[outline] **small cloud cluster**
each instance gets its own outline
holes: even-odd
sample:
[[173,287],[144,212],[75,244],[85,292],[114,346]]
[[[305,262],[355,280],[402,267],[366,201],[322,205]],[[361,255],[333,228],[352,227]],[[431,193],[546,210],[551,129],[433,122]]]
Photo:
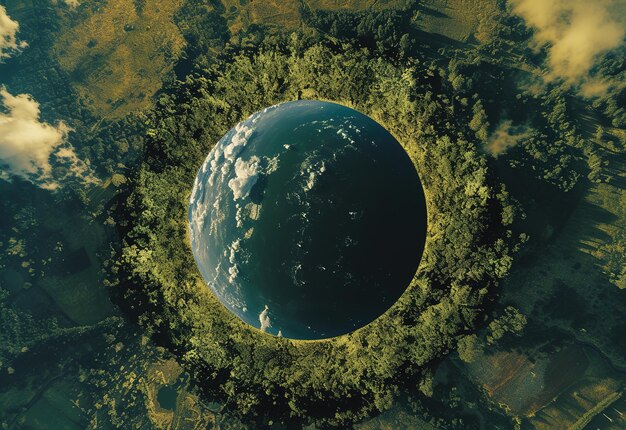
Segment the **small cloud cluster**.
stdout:
[[313,165],[311,157],[302,163],[301,168],[302,172],[305,177],[306,181],[303,187],[303,191],[307,192],[313,189],[317,181],[317,178],[323,174],[326,170],[326,166],[324,161],[319,161]]
[[0,5],[0,61],[11,56],[12,53],[28,46],[28,44],[24,41],[19,42],[17,38],[17,34],[19,30],[19,22],[12,20],[4,6]]
[[91,175],[89,167],[76,156],[72,147],[66,141],[67,136],[71,129],[63,122],[53,125],[40,121],[40,111],[39,104],[28,94],[11,95],[4,87],[0,87],[0,108],[4,107],[4,112],[0,112],[0,171],[4,177],[17,176],[27,180],[46,189],[55,189],[59,186],[53,175],[51,160],[68,168],[69,174],[82,178],[85,182],[94,183],[98,181]]
[[232,131],[232,136],[230,132],[218,142],[214,149],[209,154],[202,168],[203,173],[210,168],[210,174],[208,184],[212,187],[219,175],[227,175],[232,164],[234,163],[238,156],[247,144],[249,139],[253,132],[252,128],[246,126],[246,122],[251,119],[237,124]]
[[239,273],[239,270],[237,264],[236,256],[238,251],[240,247],[240,239],[237,239],[231,244],[230,249],[229,261],[230,265],[228,272],[229,274],[229,281],[231,284],[234,283]]
[[590,72],[600,55],[621,45],[625,35],[624,20],[624,10],[619,8],[620,0],[512,0],[513,12],[521,17],[534,29],[537,42],[542,45],[548,44],[548,62],[551,69],[546,80],[562,79],[569,84],[581,87],[584,95],[599,95],[608,89],[609,83],[591,78]]
[[233,191],[233,198],[235,201],[247,197],[253,187],[257,182],[261,168],[259,157],[253,156],[247,162],[238,157],[235,163],[235,177],[231,179],[228,183],[229,188]]
[[270,326],[271,328],[271,324],[270,319],[268,314],[269,310],[268,306],[266,305],[265,304],[264,310],[260,313],[259,317],[260,325],[260,330],[265,333]]

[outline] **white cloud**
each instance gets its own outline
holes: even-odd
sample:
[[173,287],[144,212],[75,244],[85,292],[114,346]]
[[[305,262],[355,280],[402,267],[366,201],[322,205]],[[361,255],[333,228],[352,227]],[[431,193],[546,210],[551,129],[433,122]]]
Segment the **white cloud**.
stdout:
[[513,12],[525,19],[528,25],[535,30],[535,38],[540,45],[548,44],[548,63],[551,70],[546,77],[548,81],[559,78],[572,85],[589,85],[588,93],[607,90],[606,85],[591,82],[590,71],[601,54],[618,47],[623,43],[625,33],[624,20],[625,13],[623,0],[512,0]]
[[68,168],[69,174],[80,177],[87,182],[94,183],[98,181],[91,175],[88,165],[78,158],[70,144],[66,142],[66,138],[71,129],[63,122],[53,125],[40,121],[40,111],[39,104],[28,94],[11,95],[4,87],[0,87],[0,107],[4,107],[4,112],[0,112],[0,170],[4,176],[13,175],[21,177],[46,189],[56,189],[59,185],[53,176],[51,160]]
[[238,124],[235,128],[235,132],[232,138],[223,150],[224,157],[232,163],[240,153],[247,144],[253,130],[245,125],[245,121]]
[[249,161],[245,161],[240,158],[237,159],[235,163],[235,178],[232,178],[228,183],[228,185],[231,189],[233,193],[233,199],[236,200],[246,198],[252,188],[257,181],[261,169],[259,157],[253,156]]
[[246,124],[251,118],[236,125],[231,136],[227,138],[230,133],[221,139],[209,154],[202,168],[203,173],[210,168],[209,185],[212,186],[220,173],[222,177],[228,174],[230,168],[246,145],[253,132],[252,128],[248,127]]
[[19,23],[10,18],[5,7],[0,4],[0,60],[10,57],[11,53],[27,47],[29,45],[24,41],[18,41],[17,36],[19,29]]
[[240,239],[236,239],[230,246],[230,250],[229,261],[233,266],[236,262],[236,256],[237,252],[240,248]]
[[228,281],[229,279],[229,283],[233,284],[235,281],[239,273],[239,270],[237,265],[235,264],[231,266],[230,266],[228,270],[229,276]]
[[60,147],[54,154],[56,161],[66,166],[69,170],[70,174],[80,179],[86,183],[93,184],[98,184],[102,182],[94,176],[90,166],[77,156],[72,146],[68,142],[66,144]]
[[301,167],[303,172],[303,174],[306,178],[306,182],[303,187],[303,191],[306,192],[310,191],[315,185],[318,177],[322,175],[326,170],[326,166],[324,161],[318,161],[315,165],[311,165],[310,159],[308,159],[303,162]]
[[266,305],[265,304],[264,310],[260,313],[259,317],[260,325],[261,323],[260,329],[262,332],[266,332],[269,327],[271,327],[271,322],[268,314],[269,310],[268,306]]

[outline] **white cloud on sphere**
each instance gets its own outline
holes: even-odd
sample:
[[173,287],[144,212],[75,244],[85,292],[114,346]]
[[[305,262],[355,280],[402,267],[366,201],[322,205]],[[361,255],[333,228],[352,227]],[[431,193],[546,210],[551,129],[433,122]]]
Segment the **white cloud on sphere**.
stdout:
[[53,125],[40,121],[40,111],[39,104],[30,95],[24,94],[13,95],[8,92],[5,87],[0,87],[0,143],[0,171],[4,177],[15,175],[46,189],[56,189],[59,185],[53,174],[51,160],[68,168],[69,174],[79,177],[86,182],[93,183],[97,182],[90,172],[88,165],[78,158],[70,144],[66,142],[67,135],[71,130],[63,121]]
[[6,8],[0,4],[0,61],[11,56],[12,53],[29,46],[25,41],[18,41],[17,34],[19,30],[19,23],[11,18],[8,14]]
[[580,86],[584,95],[600,95],[609,89],[611,83],[592,78],[589,73],[601,55],[620,46],[623,42],[626,31],[623,24],[626,13],[623,0],[512,0],[513,12],[523,18],[529,26],[535,30],[535,38],[539,45],[548,45],[548,64],[551,72],[545,77],[548,81],[559,78],[571,85]]
[[257,181],[261,168],[259,156],[253,156],[250,160],[244,161],[240,158],[237,159],[235,163],[235,178],[232,178],[228,183],[228,185],[231,189],[233,193],[233,198],[235,201],[246,197],[249,193]]
[[260,329],[262,332],[266,332],[269,327],[271,327],[271,322],[268,314],[269,310],[268,306],[266,305],[265,304],[264,310],[260,313],[259,317],[260,325],[261,323]]

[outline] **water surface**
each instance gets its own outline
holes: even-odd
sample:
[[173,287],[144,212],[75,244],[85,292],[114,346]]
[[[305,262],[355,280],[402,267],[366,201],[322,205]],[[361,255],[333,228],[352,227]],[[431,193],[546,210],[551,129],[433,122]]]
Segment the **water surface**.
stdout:
[[255,114],[229,131],[212,150],[198,174],[191,199],[189,213],[193,251],[201,273],[208,285],[227,308],[249,324],[273,334],[298,339],[317,339],[341,335],[366,325],[386,311],[406,289],[419,264],[425,241],[426,209],[420,180],[410,158],[393,136],[372,119],[352,109],[337,104],[317,101],[296,101],[273,106]]

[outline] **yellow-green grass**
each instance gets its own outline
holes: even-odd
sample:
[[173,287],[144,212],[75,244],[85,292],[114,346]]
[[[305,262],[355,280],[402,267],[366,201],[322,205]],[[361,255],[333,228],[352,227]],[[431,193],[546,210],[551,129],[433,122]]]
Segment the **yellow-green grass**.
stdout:
[[494,353],[485,354],[478,360],[471,364],[463,366],[470,378],[482,387],[491,399],[512,414],[518,416],[532,416],[570,386],[586,376],[596,378],[609,376],[613,374],[606,369],[606,364],[597,358],[596,354],[586,348],[574,345],[531,361],[526,355],[510,351],[501,351]]
[[145,0],[145,5],[141,14],[136,11],[133,0],[107,0],[103,6],[71,13],[66,21],[69,28],[61,31],[54,47],[54,51],[62,68],[70,73],[74,85],[84,103],[98,116],[111,118],[124,116],[131,112],[138,111],[150,106],[152,97],[161,87],[163,78],[172,72],[174,62],[184,47],[184,40],[173,20],[174,15],[182,5],[182,0],[174,0],[163,2],[156,0]]
[[[216,415],[200,402],[198,396],[192,393],[185,387],[178,388],[176,396],[176,404],[174,410],[163,409],[158,400],[158,392],[162,387],[176,384],[184,370],[175,360],[171,358],[157,360],[149,365],[145,377],[141,377],[142,389],[147,413],[150,420],[155,429],[182,429],[197,430],[215,427],[216,421]],[[129,382],[131,384],[135,381]]]
[[241,31],[245,31],[250,25],[259,24],[277,28],[283,31],[294,30],[302,24],[301,7],[311,10],[341,11],[356,12],[370,9],[377,10],[406,8],[410,2],[406,0],[279,0],[258,0],[248,1],[243,4],[238,0],[222,0],[225,10],[225,16],[228,21],[231,34],[236,35]]
[[494,25],[493,17],[498,15],[498,9],[497,0],[434,0],[423,3],[417,24],[421,30],[442,35],[457,41],[464,42],[476,41],[483,43],[489,41]]
[[256,24],[260,24],[278,28],[282,30],[292,30],[300,26],[301,22],[300,5],[300,0],[255,0],[244,5],[240,4],[239,0],[222,0],[226,11],[225,17],[227,18],[230,31],[232,35],[237,35],[240,31],[244,31],[251,25]]
[[601,413],[622,396],[621,385],[613,379],[601,379],[595,380],[591,379],[580,381],[572,386],[549,405],[538,412],[530,421],[531,425],[537,430],[549,430],[557,428],[576,430],[582,430],[596,416]]
[[336,11],[340,10],[349,11],[358,11],[370,9],[380,10],[387,9],[394,9],[403,8],[409,5],[409,0],[329,0],[304,0],[305,5],[315,10],[325,10]]
[[[593,419],[604,411],[621,397],[624,383],[623,378],[607,365],[606,361],[590,348],[573,345],[532,362],[522,355],[514,352],[504,351],[486,355],[472,365],[462,366],[471,379],[481,385],[492,401],[514,416],[522,416],[528,420],[529,427],[538,430],[546,430],[555,428],[572,429],[583,429]],[[610,410],[613,420],[621,419],[619,412]]]

